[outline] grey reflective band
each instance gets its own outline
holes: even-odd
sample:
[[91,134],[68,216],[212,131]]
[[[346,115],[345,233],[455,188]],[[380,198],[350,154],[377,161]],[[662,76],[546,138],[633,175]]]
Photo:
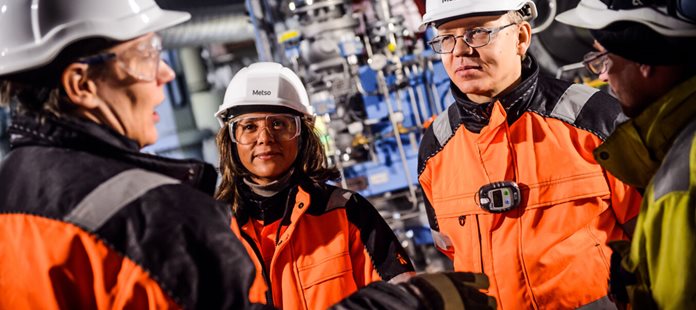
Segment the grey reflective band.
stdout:
[[690,125],[683,129],[672,145],[656,174],[653,181],[653,200],[657,200],[670,193],[680,191],[688,191],[691,177],[690,158],[692,152],[692,148],[694,137],[696,133],[696,121],[692,121]]
[[119,173],[101,184],[86,196],[64,219],[89,230],[94,231],[101,227],[104,223],[121,209],[147,192],[162,185],[181,183],[178,180],[159,174],[140,169],[132,169]]
[[438,141],[441,146],[451,137],[453,133],[449,119],[449,109],[447,109],[436,118],[432,125],[434,134]]
[[332,193],[328,201],[326,211],[329,211],[338,208],[344,207],[353,194],[352,192],[340,188],[336,188]]
[[605,296],[588,304],[586,304],[576,309],[581,310],[605,310],[618,309],[615,303],[610,300],[608,296]]
[[574,124],[583,107],[586,103],[599,89],[580,84],[573,84],[565,91],[558,101],[550,115],[552,117],[560,119],[569,123]]

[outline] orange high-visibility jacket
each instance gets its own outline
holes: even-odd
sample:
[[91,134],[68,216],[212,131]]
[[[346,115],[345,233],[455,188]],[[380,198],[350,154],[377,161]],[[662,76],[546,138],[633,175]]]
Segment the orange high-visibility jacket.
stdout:
[[[616,101],[603,93],[583,85],[572,85],[562,81],[538,77],[538,71],[528,68],[525,80],[507,96],[487,106],[476,106],[453,86],[453,93],[458,100],[439,116],[424,136],[419,153],[419,179],[426,197],[426,208],[437,246],[453,260],[455,271],[485,272],[490,280],[490,288],[484,292],[497,298],[499,309],[571,309],[583,306],[598,308],[610,306],[607,294],[610,255],[607,240],[626,238],[622,224],[631,225],[639,209],[640,195],[602,169],[593,158],[592,152],[613,129],[620,110]],[[504,180],[514,181],[521,187],[522,201],[516,209],[496,214],[488,212],[479,206],[477,193],[483,185]]]
[[229,230],[229,216],[226,207],[212,198],[216,177],[213,166],[191,160],[177,160],[140,153],[137,144],[100,125],[80,120],[59,120],[49,116],[32,116],[14,116],[11,129],[13,149],[0,164],[0,309],[257,309],[265,305],[251,305],[248,301],[249,286],[255,275],[254,268],[241,243]]
[[406,277],[413,273],[414,269],[404,250],[389,227],[372,205],[364,198],[358,194],[328,185],[320,185],[305,182],[281,193],[283,203],[271,207],[285,209],[283,218],[264,225],[248,215],[243,209],[257,206],[247,205],[238,209],[231,225],[232,229],[243,242],[256,267],[257,275],[250,292],[250,301],[270,304],[283,309],[325,309],[370,283],[375,281]]

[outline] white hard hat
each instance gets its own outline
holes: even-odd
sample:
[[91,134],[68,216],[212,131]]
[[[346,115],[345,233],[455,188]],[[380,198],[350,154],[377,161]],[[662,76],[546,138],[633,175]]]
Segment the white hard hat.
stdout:
[[535,3],[530,0],[426,0],[426,9],[420,29],[422,31],[429,25],[433,23],[447,21],[470,16],[494,14],[501,13],[501,15],[509,11],[515,11],[522,10],[524,19],[528,21],[532,20],[537,17],[537,11]]
[[0,17],[0,76],[34,68],[50,63],[62,50],[73,42],[92,37],[102,37],[119,41],[126,41],[151,32],[155,32],[188,20],[190,13],[163,10],[152,0],[110,0],[106,1],[84,0],[11,0],[2,2]]
[[577,7],[568,11],[564,12],[556,17],[557,21],[577,27],[589,29],[602,29],[615,22],[626,21],[634,22],[644,24],[660,34],[671,37],[691,37],[696,36],[696,25],[685,20],[669,15],[666,6],[657,7],[636,5],[634,8],[626,9],[612,9],[606,4],[599,0],[582,0]]
[[237,115],[250,112],[283,111],[296,112],[303,115],[312,117],[312,113],[307,92],[300,78],[291,70],[278,63],[268,62],[259,62],[241,69],[233,78],[227,87],[223,101],[215,115],[222,127],[228,119]]

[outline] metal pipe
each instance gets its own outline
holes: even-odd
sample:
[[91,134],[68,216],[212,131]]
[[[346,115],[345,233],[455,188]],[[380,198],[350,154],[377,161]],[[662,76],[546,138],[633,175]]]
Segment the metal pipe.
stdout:
[[[408,92],[413,112],[416,119],[416,125],[421,128],[425,119],[421,116],[421,112],[419,106],[417,102],[416,95],[413,87],[410,82],[411,76],[411,72],[408,67],[409,66],[404,66],[403,68],[408,84],[407,90]],[[421,99],[423,98],[418,98]]]
[[431,90],[434,97],[434,101],[437,114],[438,115],[442,113],[443,111],[443,107],[441,106],[441,102],[442,98],[440,96],[436,85],[434,79],[434,67],[432,61],[433,60],[428,60],[427,63],[428,70],[433,73],[433,79],[430,84]]
[[[412,178],[410,173],[404,148],[401,140],[401,136],[398,130],[398,125],[394,116],[395,113],[392,105],[388,87],[387,88],[386,79],[384,75],[383,68],[380,68],[377,72],[377,78],[378,86],[382,93],[388,109],[389,117],[392,125],[392,129],[402,163],[412,203],[417,208],[417,198],[415,186],[413,184]],[[369,58],[374,57],[369,42],[365,42],[367,54]],[[366,41],[368,39],[362,38]]]
[[245,0],[245,4],[252,24],[254,29],[255,47],[256,45],[258,56],[260,61],[273,61],[271,50],[267,37],[264,33],[259,30],[262,28],[257,19],[256,13],[258,9],[262,10],[262,8],[258,8],[253,5],[257,3],[259,7],[260,5],[259,0]]
[[[421,108],[424,113],[427,113],[427,108],[424,94],[423,93],[423,88],[419,85],[416,86],[416,91],[420,105]],[[414,78],[419,75],[418,74],[418,67],[415,64],[411,66],[414,68],[413,74]],[[423,117],[423,118],[425,122],[426,117]]]

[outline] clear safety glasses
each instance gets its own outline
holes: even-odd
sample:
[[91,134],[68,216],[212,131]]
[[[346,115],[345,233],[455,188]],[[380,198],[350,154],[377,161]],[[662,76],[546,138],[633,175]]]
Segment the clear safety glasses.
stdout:
[[608,56],[608,52],[594,52],[594,51],[586,54],[583,58],[582,64],[593,74],[600,75],[608,71],[611,64],[611,61]]
[[266,130],[275,141],[289,141],[299,137],[301,130],[301,117],[288,114],[271,114],[269,115],[254,117],[241,117],[231,120],[229,124],[229,130],[230,136],[233,142],[243,145],[248,145],[256,143],[262,131]]
[[482,47],[490,43],[494,35],[506,28],[517,24],[515,23],[511,23],[509,24],[495,28],[476,28],[468,30],[462,35],[458,36],[450,34],[441,35],[437,36],[428,42],[435,52],[441,54],[448,54],[453,52],[458,38],[462,38],[467,45],[473,48],[477,48]]
[[161,60],[160,55],[162,48],[161,38],[156,35],[149,40],[142,41],[133,47],[120,53],[108,52],[86,57],[80,59],[79,62],[91,65],[102,63],[113,60],[117,61],[118,65],[130,75],[135,78],[142,81],[153,81],[157,76]]

